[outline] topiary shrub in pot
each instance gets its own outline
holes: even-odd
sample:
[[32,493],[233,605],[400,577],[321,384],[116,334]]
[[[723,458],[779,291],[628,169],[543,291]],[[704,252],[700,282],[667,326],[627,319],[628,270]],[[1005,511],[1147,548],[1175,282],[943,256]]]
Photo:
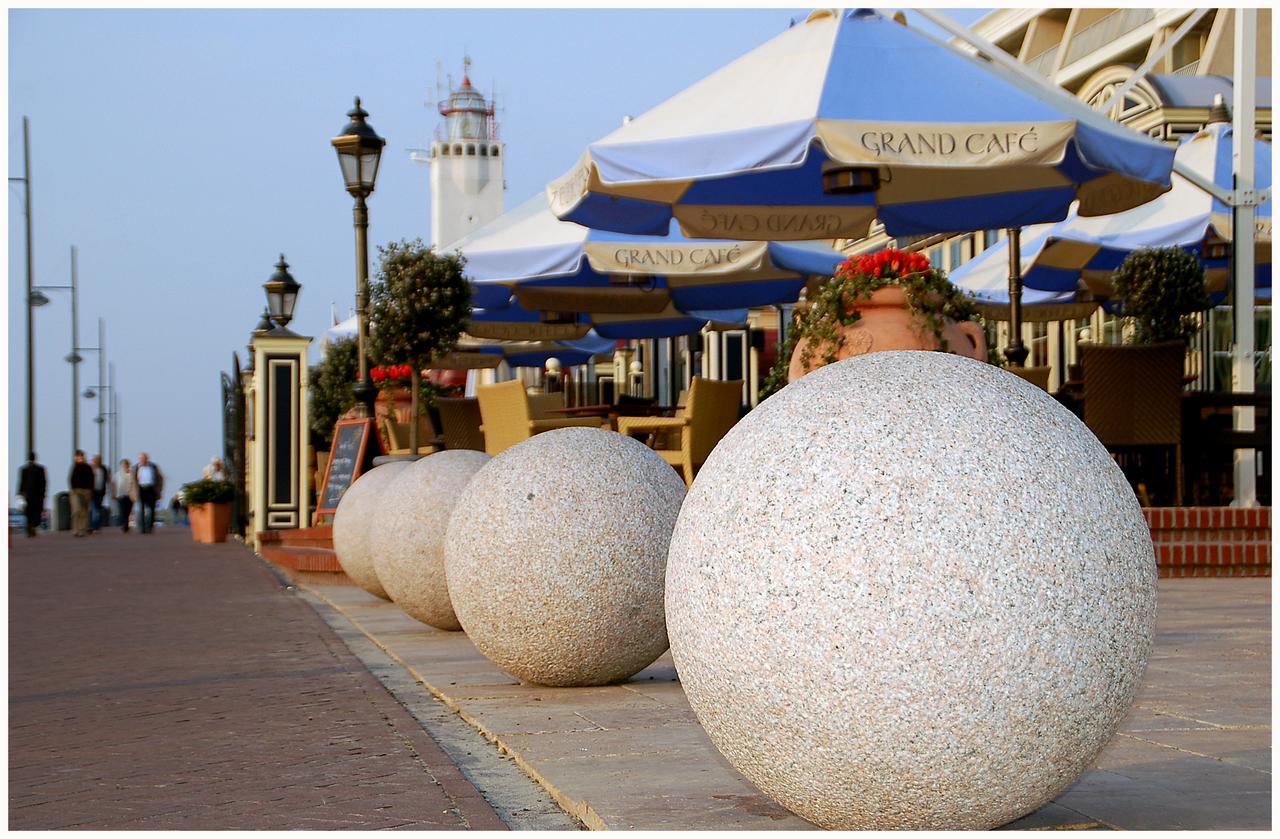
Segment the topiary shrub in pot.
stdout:
[[235,494],[234,486],[230,481],[203,479],[182,485],[183,498],[188,508],[193,540],[202,543],[216,543],[225,542],[230,528],[233,501]]

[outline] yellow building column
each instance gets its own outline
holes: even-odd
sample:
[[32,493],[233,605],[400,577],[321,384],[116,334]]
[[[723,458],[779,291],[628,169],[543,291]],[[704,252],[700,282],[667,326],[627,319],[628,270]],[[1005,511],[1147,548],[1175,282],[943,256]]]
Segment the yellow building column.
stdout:
[[309,479],[312,457],[309,442],[309,372],[307,356],[311,338],[297,335],[282,327],[277,327],[269,332],[255,334],[252,343],[254,363],[251,411],[253,430],[249,476],[247,484],[252,509],[250,523],[255,549],[259,547],[259,534],[264,531],[309,527],[311,514]]

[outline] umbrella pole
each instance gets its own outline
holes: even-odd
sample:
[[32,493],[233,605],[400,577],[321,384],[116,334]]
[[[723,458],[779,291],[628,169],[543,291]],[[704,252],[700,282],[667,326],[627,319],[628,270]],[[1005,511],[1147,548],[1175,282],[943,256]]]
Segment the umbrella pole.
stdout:
[[1014,366],[1023,366],[1029,353],[1022,340],[1022,313],[1021,308],[1022,280],[1020,244],[1020,227],[1008,228],[1009,273],[1008,286],[1010,313],[1010,340],[1004,351],[1005,358]]
[[[1250,394],[1255,391],[1254,273],[1255,269],[1254,232],[1255,208],[1251,200],[1234,205],[1232,246],[1234,334],[1233,339],[1233,393]],[[1233,109],[1233,163],[1234,185],[1237,193],[1253,193],[1255,172],[1254,152],[1256,53],[1256,9],[1236,9],[1235,14]],[[1256,451],[1250,447],[1234,450],[1234,506],[1257,507],[1257,482]],[[1251,405],[1233,408],[1233,430],[1247,434],[1255,431],[1254,409]]]

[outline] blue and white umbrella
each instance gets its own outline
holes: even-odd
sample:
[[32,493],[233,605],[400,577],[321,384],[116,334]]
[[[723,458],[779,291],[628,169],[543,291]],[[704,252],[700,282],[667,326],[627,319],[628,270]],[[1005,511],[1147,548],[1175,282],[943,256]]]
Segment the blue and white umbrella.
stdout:
[[660,315],[673,306],[681,312],[734,309],[794,302],[810,276],[829,276],[845,257],[825,243],[686,239],[670,222],[663,236],[642,236],[594,230],[555,218],[544,195],[540,194],[450,246],[466,257],[466,273],[473,283],[475,306],[496,312],[506,306],[509,297],[531,311]]
[[822,10],[591,145],[573,170],[546,188],[555,215],[592,227],[638,234],[664,235],[673,216],[688,237],[775,241],[865,236],[877,217],[892,236],[1020,226],[1063,219],[1075,199],[1083,216],[1117,212],[1145,203],[1169,188],[1172,149],[1107,119],[1081,120],[1049,101],[1030,82],[873,11],[837,12]]
[[[1116,214],[1086,219],[1073,212],[1062,222],[1032,227],[1023,232],[1021,247],[1024,288],[1053,294],[1086,291],[1094,295],[1113,296],[1112,274],[1132,251],[1143,248],[1180,247],[1200,258],[1206,269],[1206,285],[1211,294],[1223,294],[1228,284],[1229,271],[1225,257],[1215,256],[1215,244],[1232,240],[1231,214],[1228,207],[1175,173],[1171,190],[1147,204]],[[1232,189],[1232,129],[1228,124],[1215,123],[1182,142],[1176,150],[1177,160],[1225,189]],[[1008,240],[1003,240],[951,273],[952,282],[974,292],[997,289],[1007,274]],[[1269,198],[1255,210],[1256,287],[1263,292],[1271,287],[1271,202]],[[1269,190],[1271,183],[1271,145],[1257,140],[1256,157],[1256,182],[1258,190]]]
[[544,367],[549,359],[556,358],[566,367],[586,364],[595,356],[612,352],[617,342],[589,332],[583,339],[576,341],[501,341],[481,339],[471,335],[463,335],[452,352],[436,360],[431,366],[440,369],[474,369],[493,368],[505,361],[512,367]]
[[588,337],[592,332],[607,339],[640,339],[673,337],[698,332],[710,322],[729,324],[746,323],[747,309],[682,312],[669,303],[657,312],[591,313],[534,311],[515,302],[502,308],[473,310],[468,326],[468,333],[474,337],[495,340],[551,340],[570,342]]

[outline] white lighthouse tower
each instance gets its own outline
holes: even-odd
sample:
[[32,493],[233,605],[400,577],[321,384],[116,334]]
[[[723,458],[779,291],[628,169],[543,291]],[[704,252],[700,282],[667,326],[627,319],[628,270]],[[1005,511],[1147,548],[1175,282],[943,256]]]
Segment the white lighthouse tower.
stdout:
[[473,87],[469,77],[470,59],[465,57],[463,82],[437,105],[445,121],[437,130],[429,151],[430,177],[432,205],[431,243],[442,249],[503,213],[505,186],[503,171],[504,148],[498,139],[494,105]]

